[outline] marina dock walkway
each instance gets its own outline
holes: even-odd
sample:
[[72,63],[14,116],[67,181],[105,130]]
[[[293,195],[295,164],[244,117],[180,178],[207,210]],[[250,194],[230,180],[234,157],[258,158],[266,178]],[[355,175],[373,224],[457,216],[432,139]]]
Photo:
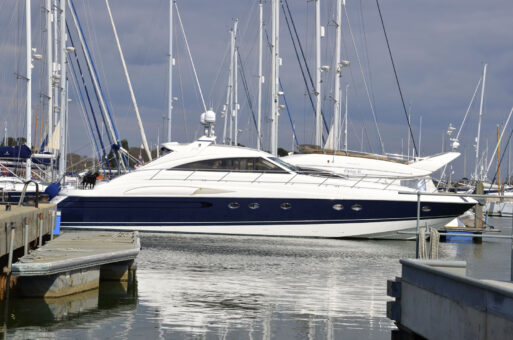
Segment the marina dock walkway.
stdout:
[[130,280],[135,269],[133,263],[140,250],[140,240],[137,232],[80,232],[76,233],[65,233],[42,247],[20,258],[19,262],[12,264],[12,276],[19,276],[18,287],[22,296],[55,297],[72,294],[90,289],[97,288],[100,280],[107,280],[126,281]]

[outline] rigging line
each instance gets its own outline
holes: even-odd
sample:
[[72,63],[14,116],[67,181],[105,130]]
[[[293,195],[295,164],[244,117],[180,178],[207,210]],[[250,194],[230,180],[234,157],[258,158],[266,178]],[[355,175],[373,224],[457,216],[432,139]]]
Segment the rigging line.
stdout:
[[78,79],[75,67],[72,60],[71,56],[68,54],[67,58],[71,67],[72,75],[72,83],[76,91],[79,96],[79,102],[83,112],[88,124],[89,129],[88,131],[91,139],[96,149],[99,159],[101,159],[101,155],[100,150],[98,146],[98,143],[94,137],[94,133],[92,124],[88,114],[87,113],[83,94],[78,85]]
[[240,71],[241,78],[245,92],[247,100],[248,105],[252,115],[253,120],[255,127],[256,130],[257,128],[257,123],[255,115],[249,90],[245,74],[244,66],[242,60],[239,50],[238,48],[236,51],[238,56],[238,60]]
[[372,74],[372,70],[370,66],[368,43],[367,41],[366,30],[365,22],[362,7],[362,0],[360,0],[360,4],[359,9],[361,26],[363,38],[364,46],[364,58],[367,65],[368,74],[369,80],[369,84],[372,100],[375,107],[376,103],[375,98],[375,93],[373,85],[374,83],[372,79],[373,78]]
[[185,44],[190,60],[197,85],[201,99],[204,110],[207,111],[207,109],[203,95],[199,82],[195,66],[192,57],[187,39],[184,29],[179,10],[176,2],[174,2],[175,7],[176,9],[177,17],[179,21],[182,32],[184,39]]
[[405,103],[402,91],[400,85],[395,64],[394,61],[391,50],[387,33],[385,27],[380,7],[379,0],[376,0],[376,3],[378,10],[387,46],[389,54],[393,68],[394,74],[400,95],[401,100],[403,108],[408,125],[414,149],[417,156],[419,155],[412,130]]
[[[311,104],[314,116],[315,116],[315,104],[313,100],[312,95],[313,91],[310,91],[310,90],[307,79],[306,80],[305,72],[298,53],[297,54],[297,50],[296,43],[292,34],[292,33],[287,15],[284,16],[286,22],[294,49],[295,53],[300,69],[305,86],[308,97]],[[327,127],[327,123],[326,123],[324,115],[322,115],[324,121],[325,127]],[[282,4],[282,8],[285,8],[283,7],[283,2]],[[267,31],[266,34],[267,36]]]
[[361,61],[355,41],[354,34],[353,36],[352,28],[347,11],[345,4],[344,7],[344,11],[349,30],[351,36],[357,59],[360,69],[362,76],[363,81],[367,96],[371,110],[374,121],[375,126],[378,136],[382,151],[383,155],[385,155],[385,150],[383,141],[380,132],[378,125],[375,111],[374,106],[370,97],[369,89],[367,83],[365,75],[363,69]]
[[[288,116],[293,134],[296,145],[297,146],[299,146],[300,145],[298,140],[296,132],[294,123],[293,122],[286,97],[287,96],[283,95],[284,102]],[[281,80],[279,78],[279,85],[281,90],[283,91],[283,88]],[[323,141],[324,143],[324,138]]]
[[[496,179],[498,172],[503,161],[505,157],[504,157],[500,159],[499,164],[492,180],[490,185],[489,190],[491,190],[492,186],[494,183]],[[505,147],[503,151],[503,155],[505,153],[508,147],[511,140],[511,138],[513,134],[513,129],[512,129],[508,138],[508,140]]]
[[[98,125],[94,109],[91,100],[82,69],[80,62],[78,58],[77,49],[73,52],[77,66],[82,82],[91,113],[91,115],[93,118],[95,126],[98,136],[98,140],[101,146],[101,151],[102,149],[103,156],[106,156],[106,150],[103,141],[101,132]],[[75,46],[70,32],[69,26],[67,23],[66,25],[69,39],[72,46]],[[73,63],[71,63],[72,67],[72,71],[75,72],[74,68]],[[103,114],[101,114],[103,120],[105,125]],[[110,136],[108,133],[107,135],[108,139]],[[100,106],[100,112],[102,111]],[[101,159],[101,157],[98,158]]]
[[[77,76],[75,68],[72,62],[71,56],[68,53],[68,59],[71,66],[72,72],[72,84],[75,90],[79,96],[80,100],[79,100],[82,113],[83,113],[83,120],[85,119],[89,128],[87,131],[92,143],[95,147],[97,154],[99,160],[102,160],[100,150],[98,146],[98,142],[94,136],[94,132],[92,124],[86,109],[85,102],[82,92],[79,87],[78,84]],[[105,170],[103,162],[102,163],[102,169]]]
[[[293,42],[296,55],[297,55],[297,50],[295,46],[294,39],[290,30],[287,17],[287,12],[291,22],[295,37],[296,37],[297,43],[300,49],[301,54],[312,88],[312,92],[306,85],[309,96],[314,92],[313,90],[315,87],[313,78],[309,68],[301,42],[296,27],[290,8],[288,4],[288,0],[285,0],[284,2],[287,8],[286,12],[282,2],[282,7],[284,11],[285,17],[289,31],[291,35],[291,39]],[[329,132],[329,128],[321,108],[321,114],[323,121],[325,132]],[[324,142],[324,136],[323,138],[323,144]],[[301,68],[301,64],[299,61],[300,66]],[[269,41],[268,36],[267,39]],[[267,37],[267,30],[266,35]],[[315,114],[315,108],[314,111]]]
[[472,105],[482,80],[482,77],[480,77],[471,100],[468,107],[463,120],[461,124],[455,139],[458,140],[464,124],[469,113],[470,109]]

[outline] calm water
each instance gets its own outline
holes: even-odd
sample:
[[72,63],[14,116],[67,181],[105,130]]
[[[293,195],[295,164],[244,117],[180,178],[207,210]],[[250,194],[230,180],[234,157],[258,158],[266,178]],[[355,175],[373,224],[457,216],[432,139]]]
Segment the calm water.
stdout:
[[[89,339],[93,338],[204,339],[390,339],[390,331],[395,326],[386,317],[386,280],[400,275],[399,258],[414,257],[415,242],[332,240],[151,234],[141,234],[143,249],[137,260],[138,267],[136,284],[128,286],[118,284],[102,285],[99,290],[87,292],[77,296],[46,302],[34,299],[12,299],[6,312],[5,305],[0,312],[8,316],[7,338],[56,338]],[[507,280],[510,274],[510,241],[493,239],[484,241],[483,245],[463,244],[440,244],[440,258],[468,260],[468,273],[473,276]],[[511,219],[493,219],[491,224],[501,228],[507,234],[511,233]]]

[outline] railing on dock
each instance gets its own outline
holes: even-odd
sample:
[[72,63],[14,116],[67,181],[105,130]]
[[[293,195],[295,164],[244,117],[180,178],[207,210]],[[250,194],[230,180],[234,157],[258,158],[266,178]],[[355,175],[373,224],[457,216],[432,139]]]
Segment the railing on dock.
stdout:
[[[471,198],[482,199],[497,198],[502,199],[505,197],[501,195],[469,194],[443,193],[437,193],[419,192],[421,191],[413,192],[402,191],[398,194],[411,195],[417,195],[417,209],[416,238],[416,258],[419,259],[419,251],[421,207],[421,196],[449,196],[465,198]],[[512,228],[511,235],[498,235],[476,234],[466,234],[465,237],[474,238],[497,238],[510,239],[512,243],[511,244],[511,259],[510,257],[511,265],[511,281],[513,281],[513,216],[512,218]],[[439,231],[440,235],[451,236],[463,236],[458,233],[454,233],[443,231]],[[402,234],[407,233],[412,233],[410,232],[397,232]],[[429,234],[426,227],[426,235],[430,235]],[[476,204],[480,204],[479,202]]]

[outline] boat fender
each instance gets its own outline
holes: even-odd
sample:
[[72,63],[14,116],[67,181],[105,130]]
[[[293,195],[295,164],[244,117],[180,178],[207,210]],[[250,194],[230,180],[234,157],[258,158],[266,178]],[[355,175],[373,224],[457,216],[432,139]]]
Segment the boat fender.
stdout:
[[48,194],[49,198],[52,199],[56,196],[57,196],[60,191],[61,187],[62,186],[58,183],[54,182],[47,186],[46,190],[45,188],[45,193]]

